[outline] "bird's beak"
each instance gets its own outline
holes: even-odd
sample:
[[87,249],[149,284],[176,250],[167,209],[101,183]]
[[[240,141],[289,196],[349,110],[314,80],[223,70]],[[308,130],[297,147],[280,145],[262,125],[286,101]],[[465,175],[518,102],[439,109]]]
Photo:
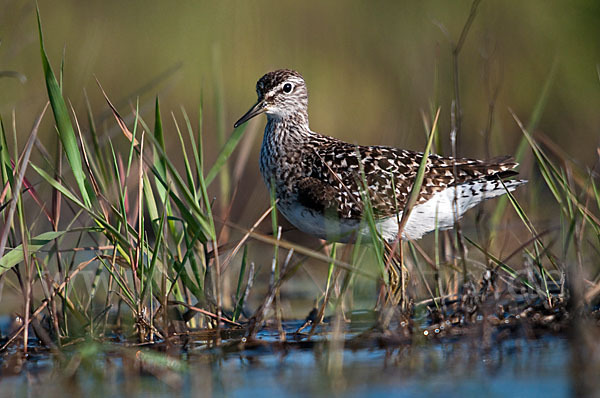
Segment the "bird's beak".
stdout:
[[245,114],[234,124],[234,128],[236,128],[250,119],[258,115],[263,113],[267,110],[266,108],[267,104],[264,99],[261,99]]

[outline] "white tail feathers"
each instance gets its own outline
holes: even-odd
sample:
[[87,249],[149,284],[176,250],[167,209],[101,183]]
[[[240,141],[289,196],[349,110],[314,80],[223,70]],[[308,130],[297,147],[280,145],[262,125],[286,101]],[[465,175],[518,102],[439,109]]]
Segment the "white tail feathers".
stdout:
[[[402,234],[402,238],[412,240],[420,238],[424,235],[436,229],[443,230],[452,228],[455,222],[463,216],[465,212],[485,200],[493,198],[514,190],[519,186],[526,183],[526,180],[509,180],[505,181],[486,179],[482,179],[450,187],[433,195],[428,201],[414,207]],[[391,222],[386,220],[381,223],[381,231],[386,240],[391,241],[395,240],[397,233],[397,225],[394,229],[393,223],[397,224],[396,217],[392,217]]]

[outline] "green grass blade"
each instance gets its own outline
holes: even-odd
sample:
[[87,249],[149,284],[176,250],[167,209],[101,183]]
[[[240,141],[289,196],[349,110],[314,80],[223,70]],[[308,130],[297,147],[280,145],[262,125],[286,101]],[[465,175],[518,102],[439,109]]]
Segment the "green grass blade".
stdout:
[[335,264],[336,254],[336,244],[337,243],[333,242],[331,248],[330,254],[333,261],[330,262],[328,266],[328,271],[326,287],[326,292],[330,290],[331,285],[333,272]]
[[[183,136],[180,129],[176,119],[173,114],[173,118],[181,147],[185,167],[187,183],[188,183],[188,188],[192,193],[196,194],[197,191],[196,188],[192,171],[187,152],[185,143],[183,139]],[[197,197],[193,198],[197,201]]]
[[163,247],[164,224],[166,219],[166,206],[163,206],[163,211],[158,228],[155,229],[156,235],[156,240],[153,251],[151,260],[148,271],[146,272],[146,276],[147,282],[145,283],[140,296],[140,301],[144,302],[147,290],[152,284],[155,269],[161,247]]
[[[166,152],[160,109],[158,96],[155,101],[155,114],[154,137],[155,146],[154,157],[154,166],[161,178],[165,181],[167,181],[167,169],[165,155]],[[165,199],[167,196],[166,192],[167,188],[157,183],[156,187],[159,194],[159,200],[164,203],[166,203]],[[160,147],[160,151],[156,147]]]
[[34,164],[30,164],[31,167],[54,188],[61,192],[61,194],[70,200],[80,208],[87,209],[87,206],[76,197],[72,192],[59,182],[57,181],[43,170],[35,165]]
[[3,120],[0,115],[0,192],[3,190],[6,184],[9,184],[6,198],[11,198],[11,192],[10,187],[12,183],[12,173],[9,171],[12,170],[10,155],[8,151],[8,147],[6,137]]
[[[23,245],[21,244],[4,254],[0,259],[0,275],[19,263],[24,260],[24,254]],[[58,238],[68,231],[49,231],[36,236],[30,239],[29,243],[27,245],[28,253],[34,253],[38,251],[47,244]]]
[[84,173],[82,161],[78,146],[76,137],[61,90],[51,67],[45,51],[40,18],[39,9],[37,9],[37,17],[41,56],[46,85],[50,102],[53,112],[60,140],[61,140],[64,150],[85,204],[89,207],[91,203],[85,183],[86,178]]
[[242,137],[246,127],[246,124],[244,124],[233,131],[233,132],[229,139],[225,144],[218,156],[214,164],[207,174],[205,180],[206,185],[209,186],[221,170],[239,143]]
[[[159,216],[158,207],[151,187],[149,179],[146,173],[144,173],[143,178],[143,188],[144,196],[146,204],[146,208],[150,217],[154,229],[155,221],[159,220]],[[155,230],[156,234],[158,232]]]
[[436,134],[438,121],[440,112],[440,108],[438,108],[426,146],[424,151],[422,157],[407,203],[404,208],[402,214],[399,227],[399,234],[401,233],[408,220],[411,210],[416,203],[420,195],[421,188],[424,177],[427,164],[433,141]]
[[236,291],[235,301],[236,305],[232,317],[232,321],[236,321],[238,318],[243,308],[244,296],[241,288],[243,281],[245,273],[247,261],[247,245],[245,245],[243,252],[241,265],[239,273],[237,286]]
[[[196,140],[194,136],[193,128],[192,128],[190,120],[184,108],[182,106],[182,111],[184,119],[185,120],[188,134],[191,145],[195,163],[196,181],[200,181],[199,180],[198,176],[202,174],[203,172],[201,164],[201,160],[198,146]],[[201,135],[199,138],[201,139]],[[200,112],[201,115],[201,109]],[[197,197],[197,191],[196,194]]]

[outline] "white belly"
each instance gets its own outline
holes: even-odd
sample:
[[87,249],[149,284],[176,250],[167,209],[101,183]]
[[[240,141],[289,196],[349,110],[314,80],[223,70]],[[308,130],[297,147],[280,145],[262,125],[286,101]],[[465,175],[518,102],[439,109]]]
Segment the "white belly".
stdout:
[[[280,205],[279,210],[296,228],[310,235],[326,240],[347,243],[355,240],[357,232],[362,236],[363,242],[371,237],[371,231],[366,222],[354,219],[338,219],[325,217],[321,214],[303,206],[296,204],[287,208]],[[421,210],[423,205],[419,205],[414,208],[402,234],[402,239],[419,239],[425,234],[435,229],[436,215]],[[376,227],[379,233],[386,241],[391,242],[395,241],[398,234],[398,222],[402,216],[402,212],[399,215],[382,219],[376,221]],[[438,215],[438,229],[452,228],[454,221],[448,223]]]

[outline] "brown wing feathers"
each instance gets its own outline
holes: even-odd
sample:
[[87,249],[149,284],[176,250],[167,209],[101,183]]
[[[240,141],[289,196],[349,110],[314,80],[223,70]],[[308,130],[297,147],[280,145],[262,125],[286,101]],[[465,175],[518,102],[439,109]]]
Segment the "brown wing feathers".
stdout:
[[[336,214],[341,218],[361,218],[363,207],[360,199],[360,176],[364,173],[371,203],[378,217],[386,217],[395,214],[397,207],[400,211],[405,206],[422,158],[421,153],[380,146],[355,146],[338,141],[328,145],[316,148],[314,158],[310,159],[312,174],[298,183],[298,197],[301,203],[316,210],[328,210]],[[468,159],[454,159],[435,155],[430,155],[418,203],[425,202],[438,192],[451,186],[478,180],[505,178],[518,174],[513,170],[517,165],[510,156],[483,161]]]

